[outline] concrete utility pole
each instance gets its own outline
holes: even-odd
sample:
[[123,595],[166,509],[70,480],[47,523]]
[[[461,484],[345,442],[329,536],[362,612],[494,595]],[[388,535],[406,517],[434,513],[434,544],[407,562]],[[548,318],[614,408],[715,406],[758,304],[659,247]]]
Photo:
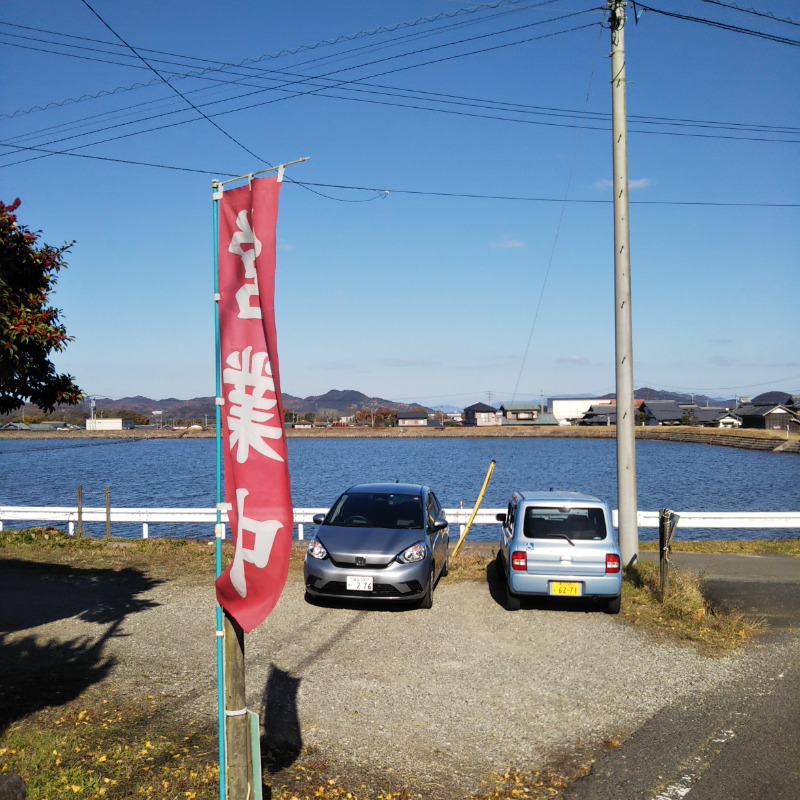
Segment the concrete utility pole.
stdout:
[[615,327],[617,427],[616,431],[619,526],[620,543],[624,565],[628,566],[637,560],[639,547],[635,444],[635,410],[634,401],[630,262],[629,194],[628,175],[626,95],[624,25],[626,0],[608,0],[609,24],[611,30],[613,167],[615,270]]

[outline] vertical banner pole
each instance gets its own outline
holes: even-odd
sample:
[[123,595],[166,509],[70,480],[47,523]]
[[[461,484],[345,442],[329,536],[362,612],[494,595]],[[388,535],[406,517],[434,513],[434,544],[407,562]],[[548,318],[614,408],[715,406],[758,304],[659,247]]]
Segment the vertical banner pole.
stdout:
[[[216,378],[215,393],[217,400],[215,409],[216,471],[216,506],[215,543],[215,576],[217,579],[222,572],[222,534],[224,529],[221,512],[223,499],[221,421],[221,356],[219,306],[219,263],[218,254],[219,232],[219,201],[222,192],[216,180],[212,183],[213,197],[213,260],[214,270],[213,283],[214,287],[215,349]],[[227,790],[226,751],[225,742],[224,643],[223,614],[221,606],[217,603],[216,612],[216,640],[218,699],[219,778],[220,800],[226,800]]]
[[[277,178],[254,180],[252,174],[232,181],[247,179],[247,184],[224,192],[220,182],[214,185],[217,330],[217,392],[218,546],[222,513],[225,509],[233,540],[233,557],[228,567],[216,576],[217,602],[224,614],[222,630],[216,633],[223,641],[223,712],[227,796],[222,800],[243,800],[254,797],[254,786],[261,783],[261,774],[251,775],[251,767],[256,766],[249,740],[251,717],[246,705],[245,662],[245,636],[263,622],[278,602],[287,578],[292,545],[293,512],[279,371],[274,306],[278,202],[285,165],[279,165]],[[224,488],[219,474],[224,470]]]

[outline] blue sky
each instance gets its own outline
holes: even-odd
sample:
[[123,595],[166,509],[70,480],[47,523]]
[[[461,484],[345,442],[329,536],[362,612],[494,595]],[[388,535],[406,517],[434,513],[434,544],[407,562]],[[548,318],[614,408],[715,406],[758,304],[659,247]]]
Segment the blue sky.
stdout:
[[[304,398],[336,387],[399,401],[451,405],[614,391],[613,214],[611,202],[610,39],[600,1],[566,0],[472,4],[459,0],[388,2],[112,2],[108,0],[23,0],[0,10],[0,42],[7,67],[0,109],[0,198],[21,198],[20,218],[52,245],[77,240],[53,298],[75,340],[54,362],[91,395],[187,398],[214,395],[214,362],[211,181],[308,156],[311,161],[291,168],[288,177],[313,186],[286,185],[281,197],[276,305],[283,391]],[[800,48],[774,39],[800,40],[798,6],[791,0],[650,0],[639,21],[626,26],[635,385],[720,396],[753,395],[772,389],[800,392],[800,157]],[[216,124],[205,119],[115,37],[114,32]],[[767,39],[661,13],[674,13],[767,34]],[[30,147],[90,156],[47,155]]]

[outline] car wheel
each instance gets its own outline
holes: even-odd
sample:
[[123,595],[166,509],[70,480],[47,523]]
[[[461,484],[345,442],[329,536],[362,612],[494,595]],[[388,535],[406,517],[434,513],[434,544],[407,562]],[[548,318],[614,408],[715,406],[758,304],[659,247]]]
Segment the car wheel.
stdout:
[[615,597],[610,599],[606,602],[605,612],[609,614],[618,614],[621,609],[621,594]]
[[510,611],[519,611],[521,606],[521,601],[519,596],[512,593],[509,583],[506,577],[505,586],[505,608]]
[[432,565],[425,593],[418,604],[421,609],[431,609],[433,604],[433,593],[435,577],[434,569]]

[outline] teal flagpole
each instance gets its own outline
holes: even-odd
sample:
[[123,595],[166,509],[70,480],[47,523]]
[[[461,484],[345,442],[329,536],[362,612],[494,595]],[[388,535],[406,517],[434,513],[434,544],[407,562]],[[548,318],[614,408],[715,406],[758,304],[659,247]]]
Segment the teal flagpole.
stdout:
[[[215,576],[219,577],[222,572],[222,539],[224,532],[224,524],[222,520],[222,508],[224,500],[223,489],[222,450],[221,423],[222,419],[221,408],[222,399],[220,325],[219,312],[219,261],[218,257],[219,237],[219,202],[223,191],[218,181],[213,181],[213,235],[215,347],[216,381],[215,391],[216,461],[216,513],[215,536]],[[227,793],[224,674],[225,673],[223,611],[218,603],[216,609],[216,640],[218,703],[219,775],[220,800],[226,800]]]

